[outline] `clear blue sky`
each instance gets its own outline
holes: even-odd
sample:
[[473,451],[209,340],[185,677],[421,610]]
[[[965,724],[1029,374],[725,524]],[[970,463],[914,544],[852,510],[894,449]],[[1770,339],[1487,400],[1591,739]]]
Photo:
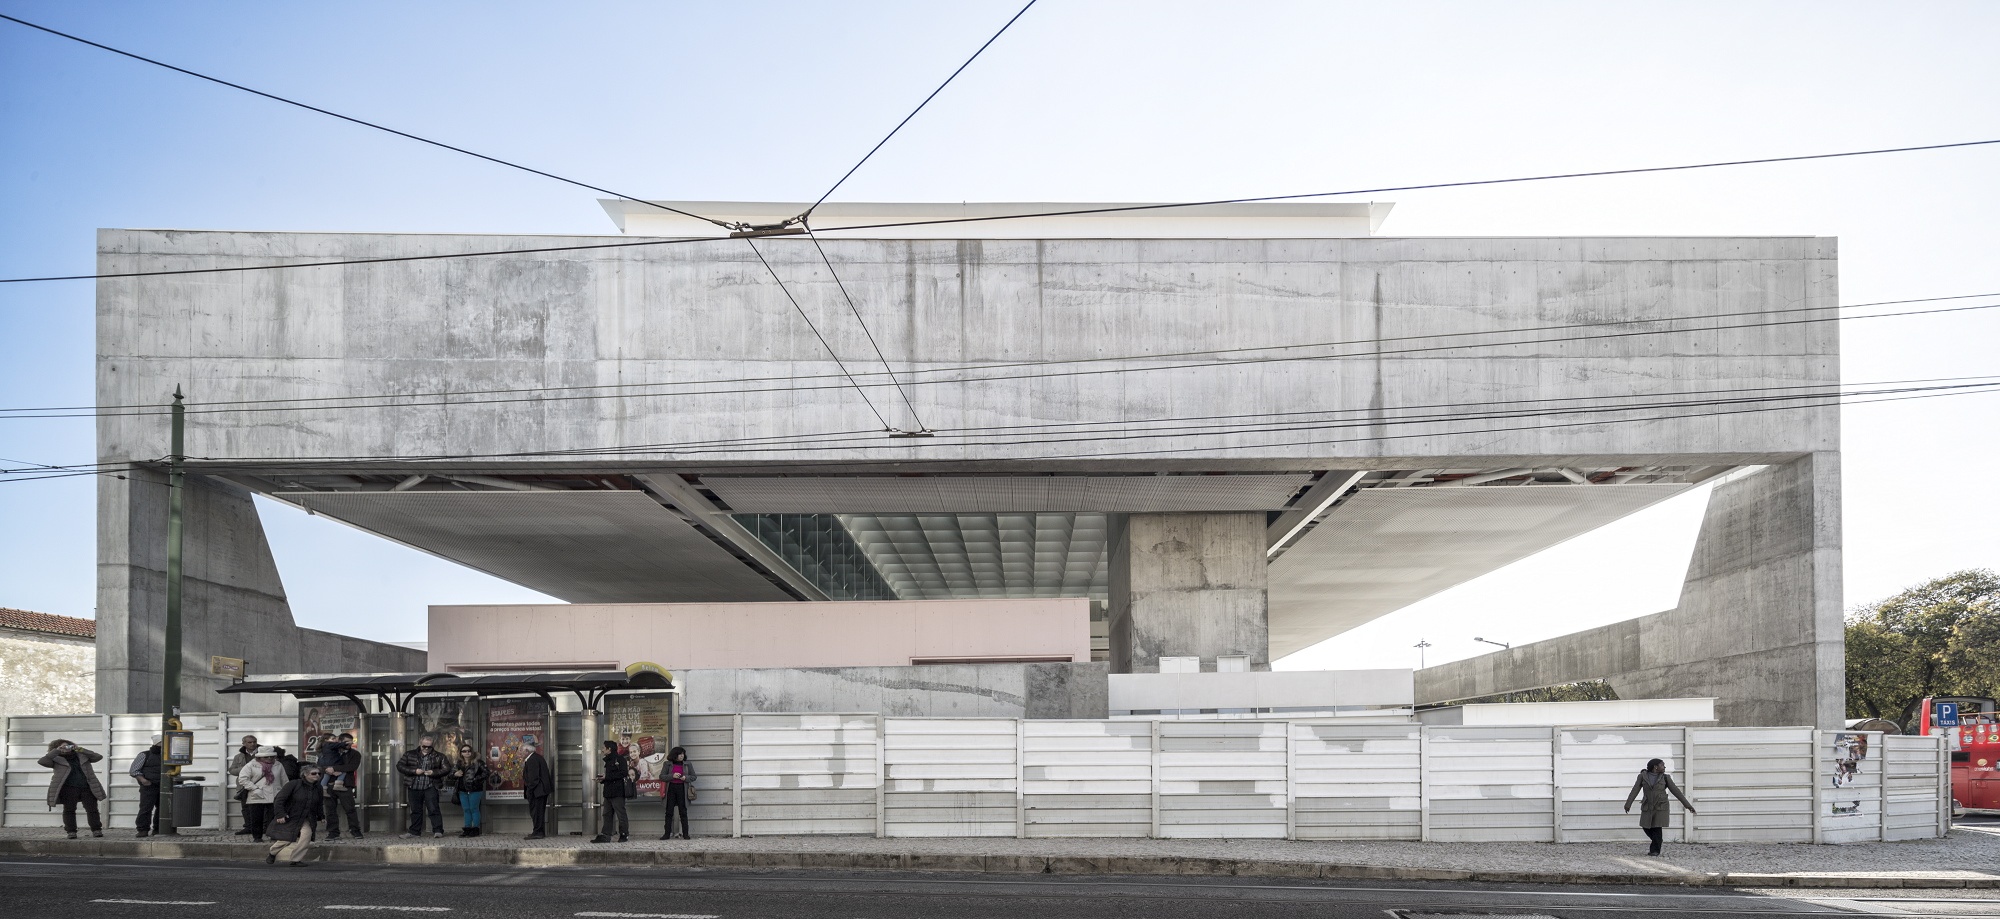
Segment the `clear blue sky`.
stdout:
[[[2000,137],[1998,7],[1992,4],[1720,3],[1141,4],[1044,0],[840,192],[845,200],[1166,200],[1311,191]],[[0,10],[240,82],[636,194],[663,198],[784,200],[814,198],[1016,8],[1017,3],[505,4],[62,3],[0,0]],[[312,115],[0,22],[0,276],[89,272],[96,227],[597,233],[611,230],[590,193]],[[2000,148],[1397,196],[1386,235],[1807,234],[1840,236],[1843,297],[1850,302],[2000,290]],[[2000,396],[1856,407],[1845,416],[1847,600],[1856,603],[1955,568],[2000,565],[2000,489],[1992,470]],[[1302,662],[1328,664],[1407,657],[1412,634],[1432,640],[1432,662],[1475,653],[1470,624],[1518,612],[1508,640],[1519,641],[1671,605],[1699,496],[1428,602]],[[533,595],[322,521],[266,507],[282,571],[302,623],[389,640],[421,640],[424,605]],[[87,616],[94,607],[93,482],[72,479],[0,486],[0,605]],[[86,282],[0,288],[0,405],[88,404],[92,395],[92,287]],[[2000,316],[1883,320],[1847,328],[1845,377],[1853,381],[2000,373]],[[0,421],[0,458],[67,464],[95,457],[88,421]]]

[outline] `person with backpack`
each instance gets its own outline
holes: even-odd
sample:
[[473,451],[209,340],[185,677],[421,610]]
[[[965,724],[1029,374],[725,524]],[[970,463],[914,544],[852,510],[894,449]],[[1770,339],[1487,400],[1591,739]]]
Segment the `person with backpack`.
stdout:
[[108,797],[91,764],[101,761],[103,755],[81,747],[66,739],[56,739],[49,743],[47,753],[38,761],[41,766],[52,769],[53,773],[47,796],[48,807],[63,806],[62,823],[69,839],[78,839],[77,808],[80,803],[86,811],[92,837],[103,837],[99,802]]
[[137,838],[146,838],[158,830],[158,811],[161,799],[160,791],[162,778],[162,734],[153,734],[150,747],[136,755],[128,770],[128,774],[139,785],[139,805],[136,820]]
[[662,839],[673,839],[673,821],[678,810],[682,839],[692,839],[689,827],[689,804],[696,799],[693,784],[696,780],[695,770],[687,760],[687,752],[684,747],[676,746],[669,751],[667,758],[668,762],[661,775],[666,784],[664,833]]
[[460,745],[457,758],[452,767],[451,777],[457,789],[457,799],[462,811],[463,824],[460,836],[465,839],[482,835],[482,805],[492,772],[486,762],[476,755],[474,748],[469,745]]
[[272,840],[265,862],[273,865],[281,856],[293,867],[302,866],[313,841],[315,828],[323,818],[322,770],[315,763],[302,766],[300,777],[287,781],[273,796],[272,809],[273,815],[267,831]]

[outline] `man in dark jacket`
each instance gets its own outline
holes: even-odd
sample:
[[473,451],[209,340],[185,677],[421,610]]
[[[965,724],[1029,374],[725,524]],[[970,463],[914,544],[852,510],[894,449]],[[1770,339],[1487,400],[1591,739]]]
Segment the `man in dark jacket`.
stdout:
[[154,733],[151,746],[136,756],[128,769],[128,773],[139,786],[139,806],[136,821],[137,838],[146,838],[157,830],[158,813],[162,775],[162,736]]
[[424,816],[428,814],[434,838],[443,838],[443,823],[439,800],[440,785],[450,766],[445,756],[434,748],[435,738],[431,735],[422,735],[418,749],[406,751],[397,762],[397,771],[403,778],[410,810],[408,831],[402,838],[416,838],[422,835]]
[[526,838],[531,840],[546,838],[546,815],[549,802],[555,792],[555,779],[551,768],[534,741],[528,741],[523,745],[529,750],[522,769],[523,789],[532,823],[532,832]]
[[77,838],[76,808],[80,803],[85,808],[92,837],[103,837],[102,826],[98,802],[107,798],[91,764],[103,760],[102,754],[83,748],[64,738],[49,742],[47,754],[38,761],[41,766],[52,769],[53,773],[47,796],[48,806],[52,808],[60,804],[63,808],[63,825],[69,839]]
[[273,839],[265,862],[272,865],[282,856],[291,866],[301,866],[314,838],[314,829],[323,817],[323,797],[320,783],[321,771],[317,765],[309,764],[302,767],[300,777],[289,781],[278,791],[272,803],[273,817],[267,832]]
[[322,765],[322,788],[328,800],[326,807],[326,839],[335,840],[341,837],[340,823],[344,815],[352,838],[364,838],[363,829],[356,805],[358,789],[363,762],[361,753],[355,748],[352,734],[342,733],[337,740],[323,742],[320,748],[321,759],[331,761]]
[[301,774],[301,766],[298,759],[281,747],[274,747],[278,763],[282,765],[285,771],[288,781],[298,779]]

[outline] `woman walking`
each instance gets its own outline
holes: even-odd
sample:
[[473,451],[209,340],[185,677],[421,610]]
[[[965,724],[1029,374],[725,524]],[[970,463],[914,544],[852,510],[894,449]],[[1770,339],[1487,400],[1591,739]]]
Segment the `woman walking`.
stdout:
[[41,766],[52,769],[53,773],[47,796],[47,804],[51,809],[61,804],[63,826],[69,839],[78,839],[77,808],[80,803],[86,812],[92,837],[103,837],[102,820],[98,803],[106,798],[106,793],[91,764],[102,761],[102,754],[81,747],[65,739],[50,741],[46,754],[38,761]]
[[272,819],[273,803],[278,792],[289,780],[282,765],[278,762],[276,748],[265,746],[257,748],[252,758],[237,775],[238,786],[244,795],[243,806],[246,827],[255,842],[263,843],[265,832]]
[[1656,758],[1649,761],[1645,769],[1638,775],[1624,805],[1624,810],[1629,814],[1634,799],[1643,793],[1644,797],[1641,803],[1641,827],[1650,841],[1649,855],[1658,856],[1662,853],[1664,829],[1670,826],[1669,793],[1680,801],[1690,814],[1697,812],[1667,773],[1664,761]]
[[488,787],[491,771],[486,762],[475,754],[474,748],[469,745],[461,745],[451,774],[457,789],[457,799],[463,813],[463,826],[460,835],[463,839],[482,835],[482,804]]
[[324,818],[320,767],[315,764],[302,765],[300,777],[288,780],[273,796],[273,803],[267,806],[274,812],[267,831],[272,840],[265,862],[273,865],[281,856],[293,867],[301,866],[314,838],[315,829]]
[[673,823],[677,810],[679,814],[682,838],[691,840],[688,804],[695,799],[693,784],[696,779],[695,771],[687,759],[686,749],[676,746],[670,751],[667,758],[668,762],[661,776],[666,784],[664,833],[662,839],[673,839]]
[[629,820],[626,804],[632,794],[629,761],[620,751],[620,744],[614,740],[605,740],[602,745],[603,753],[601,771],[595,776],[603,788],[603,815],[600,833],[591,839],[592,843],[611,843],[614,820],[617,832],[616,842],[628,842]]

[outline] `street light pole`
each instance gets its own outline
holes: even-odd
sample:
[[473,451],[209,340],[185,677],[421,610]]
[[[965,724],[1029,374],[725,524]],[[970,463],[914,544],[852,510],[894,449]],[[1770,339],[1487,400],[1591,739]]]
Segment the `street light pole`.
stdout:
[[[179,710],[181,690],[182,650],[181,620],[183,563],[184,427],[185,422],[183,394],[177,385],[171,415],[166,603],[162,694],[161,701],[163,742],[169,732],[181,729]],[[156,812],[159,834],[178,835],[173,816],[173,789],[179,768],[163,765],[160,775],[160,799]]]
[[1420,640],[1414,647],[1419,650],[1420,660],[1419,669],[1425,669],[1425,650],[1432,645],[1426,640]]
[[1511,649],[1511,643],[1489,640],[1479,637],[1473,637],[1474,641],[1496,646],[1506,649]]

